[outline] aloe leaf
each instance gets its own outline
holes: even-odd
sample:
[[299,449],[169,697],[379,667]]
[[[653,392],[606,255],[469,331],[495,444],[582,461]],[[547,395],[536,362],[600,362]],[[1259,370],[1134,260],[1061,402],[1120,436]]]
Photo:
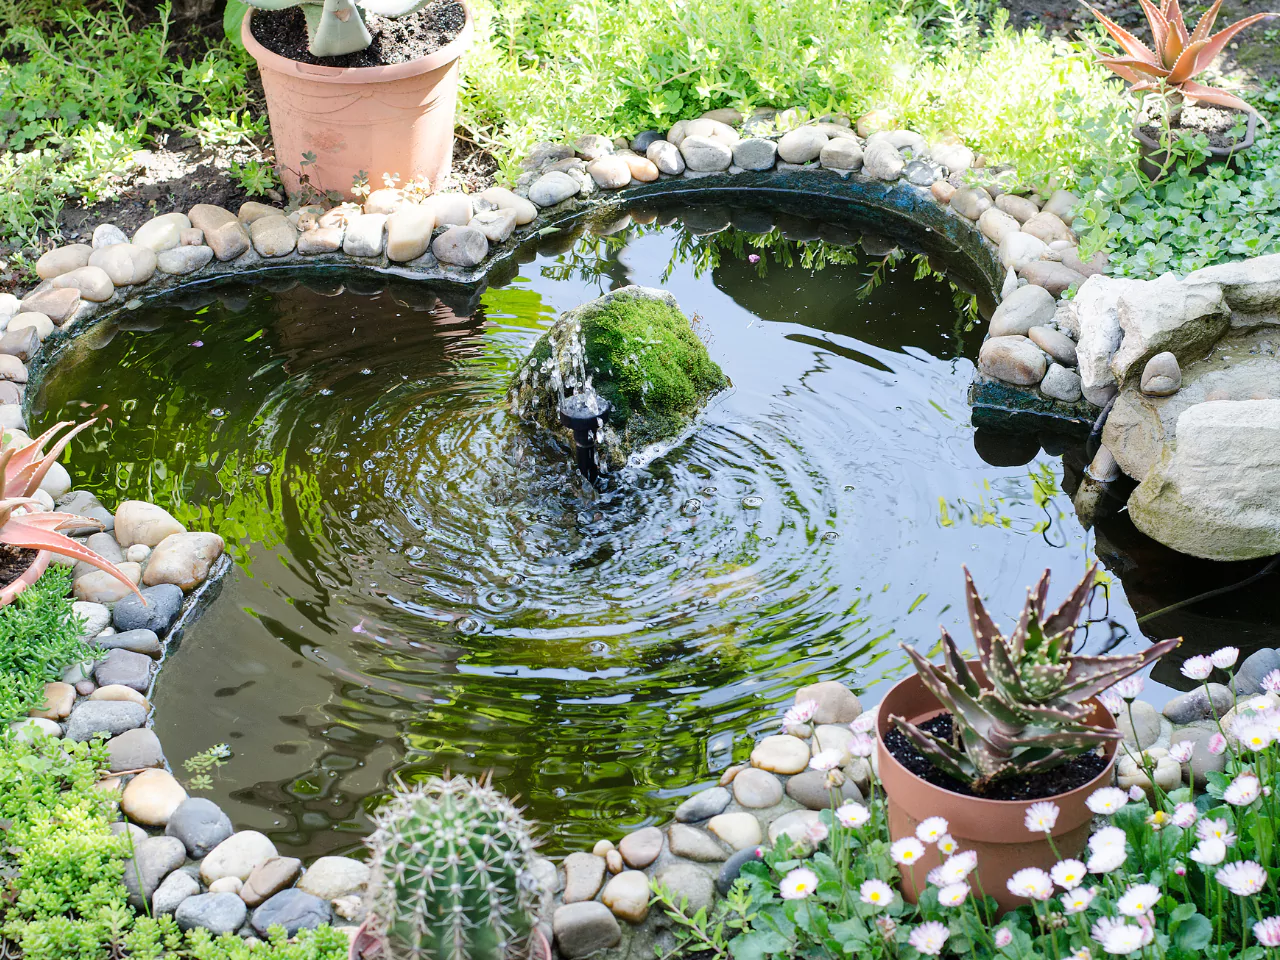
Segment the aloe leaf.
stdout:
[[991,644],[997,638],[1003,639],[998,628],[987,612],[979,596],[968,567],[963,567],[966,584],[966,601],[970,624],[977,646],[980,661],[986,665],[990,655]]
[[1052,636],[1073,632],[1079,622],[1085,606],[1092,593],[1096,578],[1097,564],[1093,563],[1089,567],[1084,576],[1057,610],[1043,620],[1043,629],[1046,634]]
[[71,538],[56,532],[56,527],[72,523],[78,526],[92,526],[95,521],[65,513],[37,513],[16,518],[11,516],[0,530],[0,542],[11,546],[29,549],[44,550],[87,563],[107,573],[125,585],[136,595],[145,602],[137,588],[119,569],[115,564]]
[[1139,670],[1175,649],[1181,642],[1181,638],[1170,638],[1153,644],[1141,653],[1117,656],[1087,657],[1072,657],[1067,677],[1058,693],[1058,698],[1071,694],[1074,701],[1084,701],[1100,693],[1121,679]]
[[969,765],[965,755],[947,743],[923,730],[899,716],[892,716],[890,722],[937,768],[963,782],[972,781],[975,770]]
[[953,721],[963,731],[972,731],[975,736],[985,739],[988,733],[999,723],[979,700],[973,697],[955,680],[930,663],[910,647],[902,646],[912,659],[922,680],[943,706],[952,713]]
[[26,483],[21,495],[28,496],[33,495],[62,452],[75,436],[96,422],[96,418],[92,418],[76,426],[58,440],[50,451],[22,468],[15,478],[15,484]]
[[977,697],[981,692],[981,688],[976,679],[972,674],[964,657],[957,645],[946,629],[942,627],[941,636],[943,650],[952,675],[971,696]]

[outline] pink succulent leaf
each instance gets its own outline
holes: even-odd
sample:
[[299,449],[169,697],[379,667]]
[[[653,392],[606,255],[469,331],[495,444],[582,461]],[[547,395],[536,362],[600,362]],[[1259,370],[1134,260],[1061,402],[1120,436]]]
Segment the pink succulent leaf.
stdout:
[[[33,494],[65,448],[76,435],[96,422],[96,418],[91,418],[81,424],[77,425],[57,441],[49,452],[22,467],[14,479],[15,486],[25,482],[25,487],[20,490],[22,495],[29,496]],[[49,431],[38,441],[44,443],[44,437],[51,435]]]
[[1256,23],[1266,20],[1280,17],[1280,13],[1269,12],[1256,14],[1244,18],[1230,25],[1207,40],[1206,44],[1199,52],[1198,61],[1201,65],[1200,69],[1207,67],[1223,50],[1226,46],[1239,32]]
[[1168,30],[1162,55],[1162,62],[1167,66],[1171,66],[1183,52],[1190,41],[1178,0],[1169,0],[1165,13],[1165,18],[1168,25]]
[[1107,31],[1120,45],[1129,57],[1142,60],[1151,65],[1157,65],[1161,63],[1160,58],[1145,44],[1130,32],[1092,6],[1082,0],[1082,4],[1093,13]]
[[6,489],[10,484],[10,479],[25,467],[39,459],[44,445],[61,429],[72,425],[74,421],[60,421],[25,446],[13,448],[14,452],[11,459],[6,461],[5,475]]
[[1182,638],[1170,638],[1153,644],[1141,653],[1116,656],[1088,657],[1073,657],[1066,681],[1059,692],[1059,697],[1070,695],[1073,700],[1080,702],[1098,695],[1119,680],[1136,672],[1173,650],[1180,644]]
[[1223,2],[1223,0],[1216,0],[1200,18],[1191,34],[1191,41],[1205,40],[1209,37]]
[[1087,44],[1088,48],[1098,62],[1107,67],[1123,79],[1134,85],[1145,82],[1131,69],[1118,63],[1116,58],[1106,56],[1099,51],[1091,44]]
[[1191,78],[1203,68],[1197,66],[1197,57],[1207,42],[1202,40],[1188,44],[1173,66],[1167,79],[1170,84],[1180,84]]
[[1155,79],[1162,79],[1168,76],[1169,70],[1162,65],[1150,63],[1144,60],[1136,58],[1103,56],[1100,62],[1118,74],[1121,67]]
[[944,741],[922,730],[899,716],[893,716],[890,722],[936,767],[963,782],[972,779],[973,770],[965,755]]
[[964,570],[966,585],[966,600],[971,629],[975,639],[980,660],[985,663],[990,655],[990,649],[993,639],[1003,637],[987,612],[979,596],[969,570],[966,566]]
[[[1196,101],[1259,115],[1257,110],[1249,103],[1220,89],[1207,86],[1191,81],[1184,81],[1180,86],[1181,92],[1186,96]],[[1265,124],[1267,119],[1262,118]]]
[[1155,50],[1163,50],[1168,30],[1168,24],[1161,10],[1150,0],[1139,0],[1151,31]]
[[112,562],[67,536],[56,532],[48,526],[52,517],[60,525],[74,520],[80,525],[92,525],[94,521],[67,514],[46,514],[31,514],[18,518],[10,517],[0,530],[0,542],[16,547],[46,551],[87,563],[109,574],[124,584],[136,595],[145,602],[137,588]]

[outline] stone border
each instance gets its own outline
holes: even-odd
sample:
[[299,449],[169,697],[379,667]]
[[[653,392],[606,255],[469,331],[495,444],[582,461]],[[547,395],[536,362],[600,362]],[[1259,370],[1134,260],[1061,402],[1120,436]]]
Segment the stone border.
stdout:
[[[513,190],[494,186],[474,196],[454,192],[419,198],[397,188],[375,189],[362,203],[304,207],[289,212],[252,201],[235,213],[208,204],[155,217],[128,237],[111,223],[96,227],[91,244],[72,244],[47,252],[35,265],[43,281],[22,299],[0,294],[0,317],[10,327],[25,312],[44,337],[56,326],[79,325],[102,312],[195,280],[301,265],[356,267],[422,281],[472,304],[485,284],[513,275],[530,242],[636,204],[773,196],[843,202],[873,223],[971,262],[996,306],[970,400],[982,415],[1017,412],[1047,415],[1077,427],[1093,419],[1097,408],[1081,398],[1075,344],[1079,329],[1069,304],[1056,298],[1105,268],[1105,260],[1080,261],[1067,218],[1078,199],[1062,190],[1045,200],[1020,188],[1013,169],[990,165],[954,136],[930,144],[916,132],[895,129],[883,111],[865,115],[856,123],[835,114],[808,123],[800,112],[761,110],[746,119],[733,110],[718,110],[665,131],[645,131],[630,141],[587,135],[570,145],[536,144]],[[0,424],[15,419],[13,388],[0,381]]]

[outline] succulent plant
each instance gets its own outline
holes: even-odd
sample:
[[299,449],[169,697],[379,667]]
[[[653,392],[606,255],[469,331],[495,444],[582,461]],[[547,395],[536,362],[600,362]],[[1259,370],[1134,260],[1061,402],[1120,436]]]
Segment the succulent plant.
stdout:
[[[110,561],[73,539],[58,532],[62,528],[103,527],[99,521],[63,512],[45,512],[42,505],[33,496],[58,457],[73,437],[97,421],[92,418],[76,427],[69,421],[59,423],[24,446],[9,446],[0,453],[0,472],[3,476],[3,496],[0,500],[0,543],[17,548],[43,550],[85,562],[113,576],[141,598],[136,586]],[[63,427],[74,426],[59,439],[47,454],[42,449]]]
[[399,960],[500,960],[524,955],[542,890],[533,869],[534,845],[529,826],[517,808],[485,782],[462,777],[434,778],[415,788],[397,790],[393,798],[376,816],[376,831],[365,841],[370,851],[371,878],[368,895],[370,927],[381,943],[385,956]]
[[1133,85],[1132,91],[1159,91],[1178,105],[1183,95],[1197,101],[1252,113],[1258,112],[1245,101],[1225,91],[1195,82],[1193,78],[1206,69],[1236,35],[1249,26],[1271,18],[1280,17],[1280,13],[1259,13],[1243,18],[1215,34],[1210,35],[1223,0],[1216,0],[1188,34],[1178,0],[1164,0],[1159,7],[1151,0],[1140,0],[1152,34],[1153,49],[1095,8],[1084,3],[1122,48],[1124,56],[1107,56],[1098,54],[1100,62]]
[[[280,10],[301,5],[306,21],[310,52],[317,57],[339,56],[364,50],[371,44],[372,38],[356,5],[352,0],[247,0],[247,6],[265,10]],[[359,5],[369,11],[383,17],[398,18],[414,13],[433,0],[360,0]]]
[[1094,564],[1058,610],[1045,616],[1050,573],[1046,570],[1035,589],[1031,589],[1017,626],[1006,639],[988,614],[966,567],[965,572],[968,615],[987,684],[980,684],[946,629],[941,632],[945,663],[936,667],[909,646],[903,645],[926,686],[950,713],[957,742],[948,742],[895,715],[890,720],[934,766],[981,793],[998,779],[1046,771],[1121,735],[1117,732],[1084,722],[1094,708],[1088,700],[1177,647],[1181,639],[1162,640],[1141,653],[1112,656],[1075,656],[1072,652],[1076,626],[1093,588],[1096,568]]

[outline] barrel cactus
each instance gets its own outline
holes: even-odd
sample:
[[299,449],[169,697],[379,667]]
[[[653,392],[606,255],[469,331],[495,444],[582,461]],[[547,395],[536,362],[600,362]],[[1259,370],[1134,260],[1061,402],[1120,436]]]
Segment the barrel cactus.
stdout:
[[369,928],[383,946],[379,956],[400,960],[494,960],[526,956],[536,909],[540,906],[541,888],[534,871],[534,844],[529,825],[509,800],[485,783],[462,777],[434,778],[414,788],[399,790],[376,817],[376,831],[365,841],[370,851]]
[[[319,57],[329,57],[355,53],[370,46],[372,38],[356,5],[350,0],[248,0],[248,6],[265,10],[280,10],[301,5],[306,20],[310,54]],[[377,15],[393,19],[409,15],[425,7],[431,0],[360,0],[360,6]]]

